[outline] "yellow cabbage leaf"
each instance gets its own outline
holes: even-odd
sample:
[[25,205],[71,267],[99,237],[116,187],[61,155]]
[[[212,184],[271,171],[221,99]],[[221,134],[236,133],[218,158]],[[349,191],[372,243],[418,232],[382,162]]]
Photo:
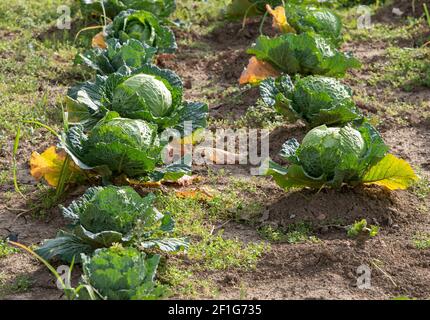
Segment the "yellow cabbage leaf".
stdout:
[[[31,174],[35,179],[39,180],[44,178],[50,186],[56,187],[58,184],[61,172],[66,156],[64,153],[56,153],[56,146],[52,146],[47,149],[40,155],[37,151],[33,152],[30,159],[30,170]],[[76,182],[78,178],[82,177],[82,174],[78,168],[70,161],[69,167],[67,171],[68,176],[66,182]]]
[[273,27],[278,30],[284,33],[296,33],[296,30],[288,24],[287,17],[286,18],[285,10],[283,6],[278,6],[274,9],[273,10],[269,4],[267,4],[266,7],[267,12],[273,17]]
[[105,38],[103,32],[99,32],[101,33],[97,33],[92,39],[92,47],[95,48],[99,48],[103,49],[107,48],[107,43],[106,45]]
[[409,164],[404,160],[398,158],[391,154],[387,154],[384,158],[375,165],[367,172],[363,178],[363,182],[366,184],[374,184],[382,186],[388,188],[389,190],[406,189],[414,182],[418,180],[418,178]]
[[247,68],[243,72],[239,80],[239,84],[246,84],[248,83],[253,84],[257,84],[261,81],[269,77],[276,77],[280,75],[280,73],[272,67],[269,63],[262,61],[258,60],[256,57],[252,57],[249,61]]

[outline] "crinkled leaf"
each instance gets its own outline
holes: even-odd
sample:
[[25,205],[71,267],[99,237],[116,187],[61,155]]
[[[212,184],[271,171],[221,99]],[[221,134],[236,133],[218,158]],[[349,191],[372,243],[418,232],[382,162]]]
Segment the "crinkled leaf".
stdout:
[[340,52],[323,38],[315,34],[307,33],[297,34],[284,34],[274,38],[270,38],[266,36],[260,36],[255,44],[246,51],[254,56],[259,60],[265,61],[269,63],[278,71],[292,75],[299,73],[303,75],[314,74],[339,77],[344,76],[345,72],[350,68],[356,68],[360,67],[360,62],[348,54]]
[[179,114],[178,123],[174,128],[180,131],[182,136],[187,133],[190,133],[190,128],[192,133],[201,128],[206,128],[207,124],[207,118],[209,114],[209,109],[207,104],[199,102],[184,102],[182,106],[178,112]]
[[122,45],[118,39],[113,38],[106,41],[107,47],[106,49],[95,48],[91,50],[89,50],[82,54],[78,54],[75,59],[75,63],[80,64],[84,64],[100,73],[98,74],[107,75],[116,72],[123,67],[134,69],[138,68],[147,63],[150,63],[156,51],[155,49],[139,41],[140,40],[130,39],[123,44]]
[[298,33],[309,32],[314,32],[331,41],[334,45],[338,46],[342,41],[341,30],[342,32],[342,23],[339,17],[332,11],[326,8],[304,5],[299,5],[290,3],[286,3],[285,9],[280,7],[275,8],[280,11],[277,15],[282,15],[281,8],[285,16],[285,19],[288,23],[289,28],[284,27],[281,31],[285,33],[295,31]]
[[159,254],[148,257],[144,254],[132,248],[111,247],[111,248],[97,250],[93,256],[89,257],[84,254],[82,258],[84,275],[83,279],[85,284],[92,286],[101,295],[103,299],[114,300],[143,300],[160,298],[165,292],[162,288],[157,286],[154,281],[156,272],[160,258]]
[[299,161],[296,154],[297,150],[298,149],[300,145],[296,139],[294,138],[293,138],[288,140],[282,145],[280,153],[279,152],[280,156],[291,162],[296,163],[300,162]]

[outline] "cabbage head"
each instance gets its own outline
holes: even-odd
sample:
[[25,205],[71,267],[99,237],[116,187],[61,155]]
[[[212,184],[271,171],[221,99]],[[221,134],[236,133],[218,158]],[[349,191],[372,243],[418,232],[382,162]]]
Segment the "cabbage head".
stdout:
[[147,45],[156,49],[160,53],[173,53],[177,48],[174,33],[167,27],[161,24],[161,22],[155,15],[150,12],[142,10],[137,11],[137,10],[130,9],[122,11],[114,18],[112,23],[107,26],[106,31],[108,38],[116,38],[123,42],[125,42],[130,39],[136,39]]
[[[119,246],[97,250],[93,256],[82,255],[83,266],[83,272],[82,281],[93,294],[95,293],[99,299],[114,300],[142,300],[157,299],[163,297],[167,292],[165,287],[157,284],[155,278],[160,259],[160,255],[155,255],[149,256],[133,248],[123,248]],[[84,293],[80,296],[80,299],[88,299],[90,292]]]
[[154,171],[157,165],[161,163],[161,151],[163,147],[158,137],[157,130],[157,126],[142,120],[122,118],[115,112],[110,112],[102,119],[89,131],[85,131],[83,127],[79,125],[71,128],[63,135],[61,145],[79,167],[89,170],[96,170],[104,176],[108,176],[124,174],[130,177],[140,176],[144,176]]
[[126,68],[106,76],[97,75],[95,82],[89,81],[70,88],[66,101],[69,114],[69,122],[73,124],[82,124],[85,128],[90,128],[109,111],[116,111],[121,117],[133,119],[141,119],[157,125],[159,131],[169,128],[174,128],[182,131],[184,121],[192,122],[192,130],[206,127],[206,120],[208,113],[208,106],[203,103],[182,101],[183,89],[182,81],[173,71],[161,69],[154,65],[145,65],[140,68],[132,70]]
[[381,160],[386,154],[388,149],[377,131],[369,123],[364,123],[357,127],[349,125],[342,127],[328,127],[324,125],[315,128],[308,132],[300,144],[294,139],[290,139],[283,145],[280,155],[291,164],[286,169],[272,161],[268,163],[266,174],[272,176],[279,185],[287,189],[293,187],[310,187],[319,188],[325,185],[339,188],[343,183],[354,184],[362,183],[362,178],[370,168]]
[[288,75],[284,75],[275,79],[269,78],[260,83],[260,94],[264,102],[269,106],[273,107],[281,114],[290,120],[303,119],[312,127],[318,126],[323,124],[330,125],[343,125],[352,121],[362,121],[363,115],[353,100],[352,95],[352,91],[348,86],[343,84],[336,79],[322,76],[318,76],[296,77],[294,83]]
[[339,46],[342,41],[342,37],[341,33],[342,29],[342,23],[340,19],[332,10],[325,8],[306,5],[298,5],[286,3],[285,8],[285,13],[287,22],[297,33],[310,32],[315,32],[328,40],[336,46]]
[[336,168],[343,158],[353,159],[357,161],[365,155],[366,151],[366,145],[359,131],[356,130],[349,126],[341,128],[321,126],[315,128],[308,132],[302,141],[302,143],[296,153],[305,172],[313,177],[320,177],[325,175],[329,179],[334,177]]
[[146,105],[154,116],[159,117],[165,116],[170,110],[172,106],[172,94],[162,80],[157,79],[154,75],[142,74],[139,74],[132,76],[119,85],[114,92],[114,101],[116,102],[116,106],[120,106],[122,99],[126,100],[130,96],[135,94],[144,100]]

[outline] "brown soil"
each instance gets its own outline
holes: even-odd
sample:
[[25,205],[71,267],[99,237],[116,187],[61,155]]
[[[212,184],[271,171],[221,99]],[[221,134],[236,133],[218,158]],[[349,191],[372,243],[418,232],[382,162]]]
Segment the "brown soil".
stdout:
[[[424,9],[423,4],[426,4],[428,9],[430,9],[430,5],[428,0],[417,0],[413,1],[401,0],[394,0],[391,5],[385,6],[378,10],[375,16],[376,21],[386,23],[396,23],[408,17],[414,17],[418,18],[424,15]],[[403,14],[401,15],[397,15],[393,13],[393,9],[398,8]]]
[[[401,295],[422,298],[430,298],[430,250],[417,250],[411,242],[417,232],[430,232],[429,209],[430,199],[419,199],[412,191],[387,192],[376,187],[344,188],[338,191],[330,190],[313,191],[305,190],[286,193],[267,178],[260,178],[266,180],[265,192],[271,196],[257,226],[233,222],[225,224],[224,236],[249,241],[262,241],[255,227],[268,224],[282,229],[296,222],[305,221],[309,222],[320,241],[315,243],[309,242],[298,244],[274,243],[258,264],[257,270],[241,270],[209,272],[199,276],[214,280],[219,286],[221,299],[236,299],[240,297],[264,299],[386,299]],[[227,89],[237,86],[237,81],[249,57],[244,51],[257,36],[258,22],[251,22],[242,33],[240,23],[226,23],[207,35],[177,32],[178,39],[188,38],[201,45],[182,45],[173,59],[165,58],[159,62],[163,67],[172,68],[183,78],[187,88],[186,98],[192,100],[206,99],[219,102],[211,107],[211,117],[241,117],[257,98],[259,92],[251,91],[234,100],[223,92]],[[406,159],[426,176],[430,176],[430,125],[428,121],[419,117],[413,118],[412,113],[406,125],[400,125],[387,114],[379,129],[395,154]],[[26,209],[28,205],[16,198],[8,199],[4,192],[13,189],[12,185],[1,186],[0,205],[0,231],[2,236],[7,236],[9,232],[5,228],[19,234],[19,240],[27,244],[39,243],[41,239],[52,237],[64,223],[60,217],[58,210],[54,209],[45,220],[31,218],[14,220],[16,212],[8,212],[7,207]],[[407,93],[393,88],[387,95],[384,87],[366,86],[367,67],[384,58],[385,45],[380,43],[360,42],[347,44],[345,48],[353,51],[363,62],[363,68],[353,72],[355,80],[349,83],[354,90],[379,97],[381,101],[405,100],[416,104],[430,97],[430,89],[420,88],[417,92]],[[27,274],[35,280],[30,291],[5,297],[9,299],[54,299],[60,297],[48,273],[32,259],[21,255],[12,255],[0,261],[0,269],[6,276],[6,281],[10,281],[22,274]],[[381,227],[380,235],[363,243],[347,238],[345,227],[362,218]],[[275,159],[282,143],[289,138],[296,137],[299,141],[307,131],[303,124],[287,124],[271,133],[271,155]],[[357,268],[364,264],[372,269],[371,288],[367,290],[357,289]],[[244,176],[248,171],[238,166],[230,166],[232,175]],[[363,109],[370,114],[378,111],[376,106],[362,105]],[[205,168],[196,168],[198,174],[205,175]],[[28,170],[24,160],[20,164],[23,171]],[[22,153],[22,158],[28,160],[29,151]]]
[[[344,188],[340,191],[324,190],[318,192],[306,190],[286,193],[269,184],[267,191],[272,197],[259,223],[284,228],[296,222],[307,221],[311,223],[316,235],[322,242],[295,244],[280,243],[272,245],[272,250],[262,258],[255,271],[232,271],[225,273],[215,272],[208,274],[221,287],[220,298],[233,299],[244,295],[248,298],[270,299],[387,299],[401,295],[422,298],[429,298],[430,272],[428,268],[430,263],[429,251],[420,251],[411,244],[416,232],[430,232],[428,212],[429,199],[420,200],[412,192],[402,191],[389,193],[377,187],[355,188]],[[221,79],[226,86],[234,86],[249,57],[242,50],[253,41],[239,32],[240,24],[227,24],[207,37],[194,36],[217,51],[211,55],[189,63],[179,58],[170,66],[181,74],[197,80],[200,88],[214,83],[210,79]],[[404,115],[409,124],[400,126],[389,114],[385,116],[379,128],[393,153],[411,162],[414,167],[420,169],[423,175],[429,176],[430,144],[430,127],[427,119],[423,119],[413,110]],[[346,44],[345,49],[350,50],[363,61],[363,68],[353,72],[355,81],[350,83],[354,90],[377,96],[384,102],[403,101],[419,105],[423,101],[429,101],[430,89],[420,88],[412,92],[391,89],[387,95],[387,87],[366,86],[367,68],[384,58],[386,43],[359,42]],[[270,149],[272,158],[280,162],[276,155],[285,139],[295,137],[300,141],[306,132],[306,126],[296,122],[276,129],[270,135]],[[362,244],[346,237],[345,227],[362,218],[382,228],[379,236]],[[232,222],[225,226],[224,236],[251,241],[261,241],[255,227]],[[238,109],[236,104],[234,110],[225,105],[211,112],[215,116],[233,111],[233,117],[240,117],[257,98],[253,92],[240,100]],[[357,267],[364,264],[372,268],[372,288],[368,290],[357,289]],[[185,52],[192,56],[198,55],[188,48],[181,48],[178,55],[184,58]],[[378,107],[363,105],[364,112],[376,113]]]

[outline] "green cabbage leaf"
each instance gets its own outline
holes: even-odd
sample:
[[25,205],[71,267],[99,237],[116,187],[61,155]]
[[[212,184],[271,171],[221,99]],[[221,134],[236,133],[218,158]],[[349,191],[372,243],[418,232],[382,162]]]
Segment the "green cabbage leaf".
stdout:
[[340,45],[342,41],[342,23],[339,17],[332,11],[326,8],[318,8],[314,6],[297,5],[286,3],[285,8],[285,15],[287,19],[287,23],[298,33],[309,32],[313,32],[328,40],[336,46]]
[[106,179],[116,176],[124,175],[152,181],[169,180],[174,181],[191,172],[191,166],[182,159],[168,164],[163,163],[163,153],[166,142],[161,142],[158,136],[156,125],[148,123],[143,120],[120,118],[116,112],[110,112],[90,130],[86,131],[82,125],[73,126],[61,135],[60,147],[65,150],[78,167],[84,170],[92,170]]
[[265,36],[260,36],[254,45],[247,50],[247,53],[254,55],[259,60],[265,61],[271,64],[274,68],[283,73],[291,75],[299,74],[304,75],[322,75],[330,77],[343,77],[349,68],[357,68],[361,66],[360,62],[349,54],[338,51],[331,43],[320,36],[312,33],[307,32],[299,34],[285,34],[272,38]]
[[137,69],[148,63],[151,63],[157,50],[135,39],[130,39],[123,43],[121,43],[118,39],[113,38],[106,40],[107,47],[106,49],[98,48],[94,48],[83,53],[77,55],[75,59],[75,63],[85,65],[91,68],[101,75],[107,75],[116,72],[122,68],[127,67],[131,69]]

